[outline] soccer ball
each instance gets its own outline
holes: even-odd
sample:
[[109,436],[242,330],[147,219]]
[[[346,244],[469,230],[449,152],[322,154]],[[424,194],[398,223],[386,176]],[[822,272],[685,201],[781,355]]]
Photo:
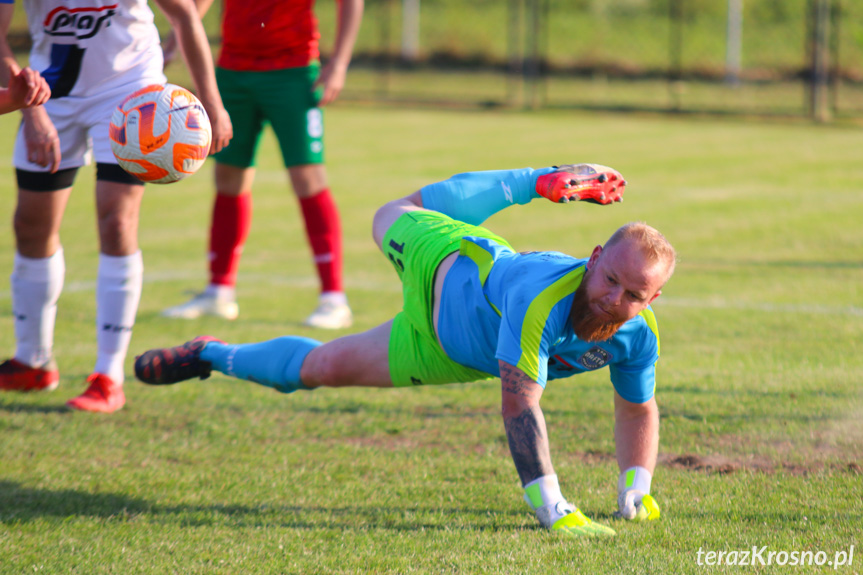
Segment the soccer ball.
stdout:
[[203,164],[208,154],[212,137],[211,125],[201,102],[189,90],[173,84],[154,84],[138,90],[124,99],[115,110],[112,116],[109,131],[112,150],[121,167],[144,182],[166,184],[180,180],[196,172]]

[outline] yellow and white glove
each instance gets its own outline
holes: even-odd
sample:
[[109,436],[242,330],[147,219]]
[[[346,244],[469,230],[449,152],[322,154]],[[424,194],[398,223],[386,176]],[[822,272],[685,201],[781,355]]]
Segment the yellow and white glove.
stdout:
[[571,536],[612,536],[616,534],[611,528],[595,523],[583,514],[576,507],[565,500],[561,493],[557,475],[547,475],[539,478],[525,485],[524,499],[535,513],[542,526],[554,531],[559,531]]
[[620,475],[618,483],[618,502],[619,510],[615,513],[615,517],[635,521],[646,521],[660,519],[660,510],[654,498],[649,494],[652,477],[649,471],[642,467],[636,466],[623,471]]

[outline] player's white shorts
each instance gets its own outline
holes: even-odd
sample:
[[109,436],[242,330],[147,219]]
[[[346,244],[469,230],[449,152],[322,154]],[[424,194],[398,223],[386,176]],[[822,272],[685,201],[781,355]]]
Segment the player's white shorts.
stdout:
[[[114,110],[128,95],[141,88],[154,83],[164,84],[164,77],[156,77],[129,83],[117,89],[88,98],[70,97],[49,100],[44,106],[56,129],[60,140],[61,154],[60,170],[88,165],[94,158],[97,163],[118,164],[110,147],[109,130],[110,120]],[[28,161],[22,126],[19,130],[14,147],[13,162],[15,168],[35,172],[48,172],[51,165],[43,167]]]

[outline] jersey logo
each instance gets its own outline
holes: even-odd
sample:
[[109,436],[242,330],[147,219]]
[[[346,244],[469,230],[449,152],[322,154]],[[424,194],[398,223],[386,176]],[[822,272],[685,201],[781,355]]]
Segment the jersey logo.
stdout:
[[116,12],[117,4],[108,6],[96,7],[70,8],[63,6],[54,9],[46,17],[43,23],[44,31],[47,35],[61,37],[75,37],[79,40],[91,38],[97,34],[102,28],[110,25],[110,19]]
[[505,182],[501,182],[501,185],[503,189],[506,200],[511,204],[513,203],[513,195],[510,186]]
[[593,370],[598,369],[608,364],[612,357],[609,352],[597,346],[595,346],[586,352],[577,360],[579,364],[589,370]]

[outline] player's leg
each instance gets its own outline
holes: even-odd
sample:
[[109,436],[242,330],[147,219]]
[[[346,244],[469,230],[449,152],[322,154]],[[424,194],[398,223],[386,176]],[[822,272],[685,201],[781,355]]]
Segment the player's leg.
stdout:
[[60,378],[53,357],[53,338],[58,299],[62,290],[65,272],[64,256],[59,234],[62,218],[78,168],[86,163],[88,149],[86,128],[79,123],[80,115],[75,104],[61,98],[51,100],[43,106],[59,140],[60,163],[56,172],[51,173],[48,167],[36,164],[32,149],[26,138],[23,124],[19,129],[14,148],[13,161],[16,171],[18,194],[13,226],[17,249],[11,281],[12,302],[16,339],[15,358],[0,365],[0,389],[25,391],[55,388]]
[[236,299],[236,284],[237,272],[244,246],[251,226],[252,212],[252,189],[255,174],[254,163],[264,124],[264,118],[256,100],[254,73],[229,71],[217,67],[216,75],[224,105],[229,113],[234,129],[234,136],[227,147],[215,155],[215,197],[213,205],[208,248],[209,282],[204,291],[194,296],[190,301],[164,310],[162,316],[180,319],[194,319],[206,314],[231,320],[238,318],[239,309]]
[[343,256],[342,233],[338,209],[326,181],[326,173],[323,164],[305,164],[293,166],[288,169],[293,189],[298,199],[303,217],[307,238],[311,249],[319,279],[321,291],[318,308],[304,321],[308,326],[330,329],[348,328],[352,323],[352,313],[349,307],[343,284]]
[[53,358],[53,340],[58,301],[63,285],[65,273],[65,261],[59,233],[63,215],[77,168],[71,168],[52,173],[17,170],[19,188],[13,226],[16,243],[13,271],[10,277],[16,346],[14,357],[0,364],[0,389],[8,391],[34,391],[55,389],[59,382],[59,372]]
[[302,389],[310,389],[318,387],[349,387],[353,386],[388,387],[392,385],[389,375],[388,353],[391,321],[367,331],[339,338],[323,344],[307,338],[288,336],[254,344],[230,345],[217,342],[209,342],[200,353],[201,360],[211,363],[212,369],[228,375],[253,382],[287,393]]
[[555,202],[585,200],[603,204],[621,201],[625,183],[616,171],[601,166],[584,164],[576,166],[549,167],[536,170],[529,168],[510,170],[486,171],[457,174],[446,180],[425,186],[420,190],[421,200],[412,199],[410,203],[421,205],[426,209],[439,212],[466,223],[479,225],[493,214],[515,204],[526,204],[539,197],[545,197]]
[[259,92],[260,102],[279,142],[284,164],[287,168],[293,190],[299,201],[307,236],[319,278],[321,291],[318,308],[304,321],[308,325],[319,328],[334,329],[350,327],[352,316],[343,287],[342,268],[343,253],[341,224],[338,209],[328,184],[324,164],[324,137],[323,112],[317,105],[317,96],[312,90],[319,71],[317,64],[306,67],[275,71],[265,74],[266,84]]
[[389,202],[380,207],[374,215],[372,227],[372,233],[375,243],[381,251],[385,251],[383,246],[384,238],[392,226],[400,216],[407,212],[421,210],[425,210],[423,205],[421,192],[418,191],[405,197],[395,200]]
[[391,320],[364,333],[345,336],[331,341],[312,350],[302,365],[300,376],[304,386],[309,388],[362,386],[369,387],[391,387],[393,383],[390,375],[389,352],[393,321]]
[[96,291],[96,320],[97,356],[92,374],[87,379],[88,389],[81,395],[67,402],[68,406],[79,410],[110,412],[120,409],[126,403],[122,387],[124,380],[124,364],[141,295],[143,278],[143,262],[138,243],[138,227],[140,207],[145,186],[115,164],[99,163],[97,167],[96,204],[100,251]]
[[[62,188],[48,191],[19,188],[16,208],[13,218],[13,226],[18,254],[30,258],[48,258],[62,248],[59,234],[63,216],[71,191],[71,181],[77,170],[76,168],[47,176],[62,180]],[[25,177],[22,171],[19,171],[19,180]],[[66,180],[70,185],[66,187]]]
[[204,290],[185,303],[165,309],[162,316],[178,319],[195,319],[204,315],[209,315],[231,320],[238,318],[239,309],[236,299],[236,286],[237,272],[244,246],[251,226],[252,212],[252,197],[251,193],[255,172],[253,167],[239,167],[217,161],[214,166],[216,189],[209,235],[209,282]]
[[504,170],[458,174],[446,180],[428,185],[407,196],[384,204],[376,213],[373,222],[373,237],[379,248],[383,249],[382,242],[387,231],[402,214],[409,211],[420,210],[437,211],[462,222],[478,225],[496,212],[515,204],[525,204],[540,196],[534,190],[537,178],[541,175],[553,171],[553,167],[539,170],[525,169],[519,170]]
[[427,209],[443,213],[457,220],[474,225],[479,225],[492,215],[510,206],[517,204],[524,205],[539,197],[536,191],[536,182],[541,175],[553,172],[555,168],[544,168],[539,170],[525,169],[472,172],[457,174],[448,179],[425,186],[420,191],[423,205]]
[[440,214],[425,213],[422,217],[402,218],[387,232],[386,240],[403,248],[401,252],[386,250],[404,285],[404,309],[391,321],[364,333],[340,338],[323,345],[305,337],[285,337],[249,345],[228,345],[208,337],[198,338],[180,346],[147,351],[135,363],[136,376],[147,384],[167,384],[197,377],[206,378],[213,369],[232,376],[262,384],[284,392],[324,386],[369,386],[376,387],[436,384],[482,379],[490,376],[457,364],[448,358],[437,342],[432,317],[434,283],[438,265],[447,255],[457,250],[462,233],[469,227]]
[[[213,370],[275,389],[284,393],[323,387],[378,387],[409,386],[473,381],[491,376],[456,364],[448,359],[427,327],[412,322],[412,318],[422,314],[420,310],[413,310],[421,313],[402,312],[393,319],[365,332],[341,337],[322,344],[308,338],[289,336],[252,344],[230,345],[217,340],[205,342],[198,354],[199,360],[198,368]],[[141,356],[136,364],[136,375],[139,365],[145,356]]]
[[209,241],[209,284],[207,290],[215,297],[215,301],[223,305],[212,313],[233,320],[238,314],[235,292],[237,273],[242,253],[250,230],[252,217],[252,196],[251,191],[254,183],[255,167],[238,166],[216,161],[215,171],[216,198],[214,202]]
[[205,380],[214,371],[269,387],[284,393],[325,386],[332,387],[357,386],[390,387],[388,350],[392,321],[365,332],[343,337],[324,344],[305,337],[287,336],[256,343],[231,345],[207,336],[198,338],[177,347],[150,350],[138,357],[135,364],[135,375],[145,383],[161,385],[174,383],[197,377]]

